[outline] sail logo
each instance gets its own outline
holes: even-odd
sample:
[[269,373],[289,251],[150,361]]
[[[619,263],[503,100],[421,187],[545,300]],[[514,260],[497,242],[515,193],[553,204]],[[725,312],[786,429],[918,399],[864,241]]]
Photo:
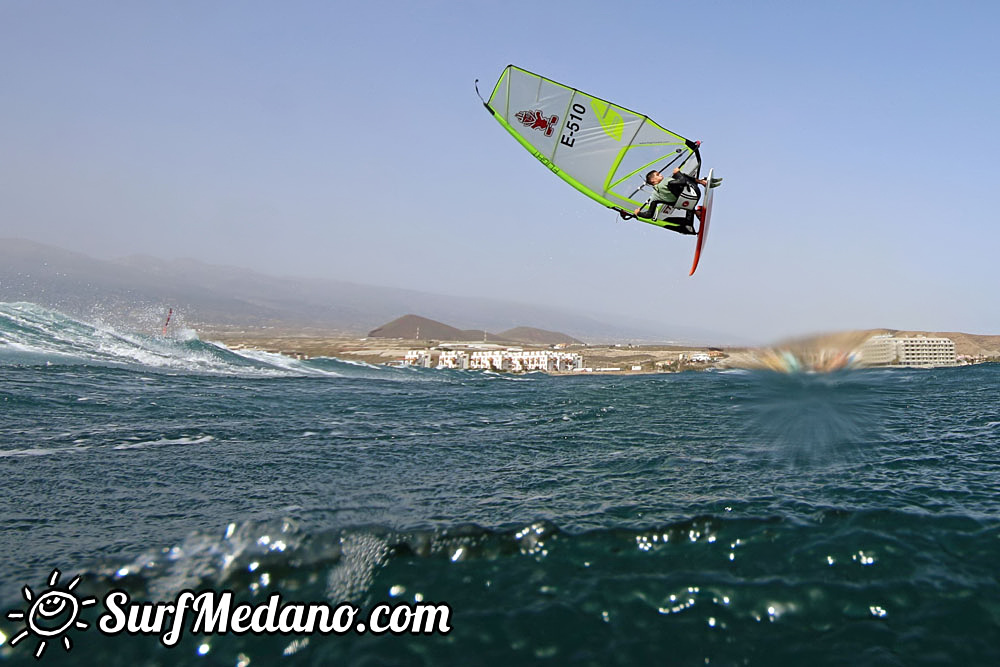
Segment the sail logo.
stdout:
[[541,110],[524,110],[516,113],[515,116],[521,123],[530,129],[535,129],[543,132],[547,137],[552,135],[559,118],[556,114],[546,118]]
[[617,141],[622,140],[624,125],[624,118],[609,104],[601,100],[591,98],[590,103],[599,121],[604,132],[610,137]]

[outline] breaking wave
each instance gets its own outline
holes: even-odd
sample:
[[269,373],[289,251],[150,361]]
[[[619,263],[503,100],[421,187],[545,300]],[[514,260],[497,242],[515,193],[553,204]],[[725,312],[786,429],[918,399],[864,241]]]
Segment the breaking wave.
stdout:
[[0,303],[0,365],[92,365],[164,372],[277,376],[360,376],[391,377],[400,375],[399,370],[327,358],[300,360],[285,355],[257,350],[233,350],[219,342],[200,340],[196,332],[187,328],[168,336],[126,331],[108,324],[88,322],[32,303]]

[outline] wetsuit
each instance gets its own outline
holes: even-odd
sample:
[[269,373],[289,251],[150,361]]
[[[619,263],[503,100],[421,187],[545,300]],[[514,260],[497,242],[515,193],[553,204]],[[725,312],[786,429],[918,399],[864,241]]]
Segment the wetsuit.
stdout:
[[[650,201],[648,210],[640,210],[638,216],[647,219],[654,218],[657,210],[661,205],[673,206],[686,187],[691,186],[700,194],[696,178],[682,172],[677,172],[669,181],[665,179],[653,187],[654,194]],[[686,209],[684,215],[668,217],[665,221],[680,225],[680,227],[664,227],[683,234],[695,234],[693,223],[696,212],[692,209]]]

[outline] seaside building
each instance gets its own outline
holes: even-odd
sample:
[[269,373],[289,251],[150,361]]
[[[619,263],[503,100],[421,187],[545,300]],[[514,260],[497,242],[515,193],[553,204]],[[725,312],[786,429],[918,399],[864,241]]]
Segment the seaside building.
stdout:
[[988,359],[983,353],[978,355],[957,355],[957,361],[959,365],[968,365],[982,363],[986,362]]
[[954,342],[946,338],[927,338],[920,336],[913,338],[904,338],[899,340],[897,351],[899,365],[906,366],[957,366],[957,360]]
[[446,350],[441,353],[438,361],[437,368],[441,369],[445,368],[456,369],[469,369],[470,355],[466,352],[458,350]]
[[583,359],[581,355],[577,353],[569,353],[563,352],[561,353],[554,353],[555,365],[555,370],[565,372],[580,371],[583,367]]
[[879,335],[869,339],[862,345],[861,352],[862,363],[869,366],[880,365],[887,365],[892,363],[897,359],[896,350],[896,339],[889,335]]
[[896,337],[889,335],[879,335],[868,340],[861,346],[861,363],[866,366],[889,366],[930,367],[953,366],[958,365],[954,342],[947,338],[929,338],[924,336],[908,337]]
[[494,351],[476,351],[471,353],[470,358],[469,368],[474,369],[503,371],[511,371],[511,360],[508,353],[500,350]]
[[431,353],[427,350],[409,350],[404,357],[404,364],[409,365],[426,368],[430,368],[432,363]]
[[554,370],[555,364],[554,355],[547,351],[526,351],[519,354],[522,364],[525,371],[531,371],[535,370],[546,371]]
[[[436,368],[470,369],[517,372],[542,371],[547,372],[570,372],[582,369],[583,359],[579,353],[559,352],[544,350],[530,350],[526,351],[521,348],[501,348],[497,349],[474,349],[470,351],[463,349],[449,349],[441,351]],[[409,350],[404,357],[403,364],[425,367],[432,367],[431,354],[429,350]]]

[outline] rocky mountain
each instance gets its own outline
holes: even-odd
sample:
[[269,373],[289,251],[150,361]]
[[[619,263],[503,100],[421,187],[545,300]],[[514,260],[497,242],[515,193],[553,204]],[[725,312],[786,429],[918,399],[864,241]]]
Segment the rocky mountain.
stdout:
[[413,340],[504,342],[535,344],[579,343],[580,341],[565,334],[528,327],[517,327],[495,334],[479,330],[464,330],[418,315],[408,314],[387,323],[369,332],[368,338],[393,338]]
[[412,340],[457,341],[497,341],[497,337],[482,330],[462,330],[431,319],[411,314],[407,314],[378,327],[367,334],[368,338],[388,338]]

